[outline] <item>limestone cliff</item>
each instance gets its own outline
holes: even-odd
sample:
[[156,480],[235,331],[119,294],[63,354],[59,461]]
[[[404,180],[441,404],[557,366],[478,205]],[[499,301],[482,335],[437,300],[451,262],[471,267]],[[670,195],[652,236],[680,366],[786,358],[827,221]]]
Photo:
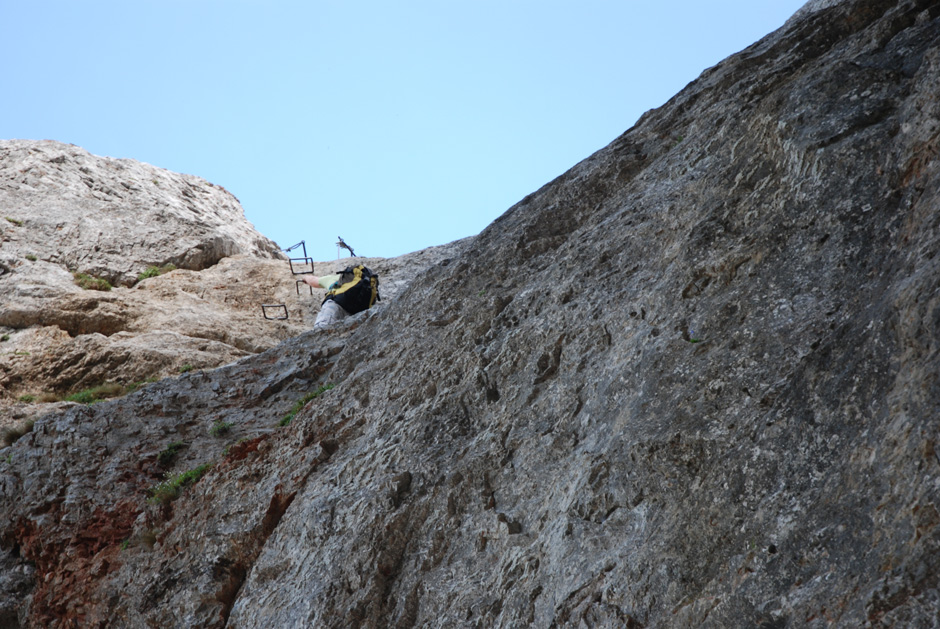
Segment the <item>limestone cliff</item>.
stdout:
[[[940,159],[940,3],[923,0],[824,0],[811,3],[781,29],[710,70],[605,148],[518,203],[455,255],[427,269],[387,305],[326,332],[308,332],[220,369],[162,381],[119,400],[49,414],[0,458],[0,535],[7,622],[31,626],[300,627],[938,627],[940,607]],[[178,497],[158,483],[178,479]]]
[[[45,401],[108,385],[132,385],[189,369],[213,368],[267,349],[310,328],[324,291],[298,290],[285,254],[248,224],[237,200],[229,192],[198,177],[178,174],[131,160],[93,156],[78,147],[50,141],[3,140],[0,149],[0,429],[34,418],[51,407]],[[383,293],[393,298],[415,271],[450,253],[453,247],[439,247],[394,259],[363,259],[384,277]],[[284,321],[265,320],[260,306],[266,303],[286,304],[290,316]],[[313,264],[317,273],[332,272],[349,260]],[[85,289],[74,274],[85,274],[85,281],[108,290]]]

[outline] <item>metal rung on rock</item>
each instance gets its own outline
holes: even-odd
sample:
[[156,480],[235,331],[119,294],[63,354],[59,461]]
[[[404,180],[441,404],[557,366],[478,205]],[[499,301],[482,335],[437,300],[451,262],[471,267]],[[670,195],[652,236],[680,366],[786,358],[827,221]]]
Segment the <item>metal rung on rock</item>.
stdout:
[[[299,290],[299,286],[302,284],[307,284],[302,280],[296,280],[295,288],[298,296],[300,295]],[[313,287],[309,285],[308,286],[310,290],[310,294],[312,297],[313,293]]]
[[[299,274],[313,274],[314,272],[313,260],[309,257],[302,258],[290,258],[289,261],[292,274],[296,275]],[[299,270],[295,269],[294,264],[296,262],[301,263],[302,261],[304,270]],[[304,268],[309,264],[309,271]]]
[[[262,309],[264,318],[268,320],[287,320],[289,317],[287,308],[285,304],[262,304]],[[283,316],[268,316],[268,309],[281,309],[283,312]]]

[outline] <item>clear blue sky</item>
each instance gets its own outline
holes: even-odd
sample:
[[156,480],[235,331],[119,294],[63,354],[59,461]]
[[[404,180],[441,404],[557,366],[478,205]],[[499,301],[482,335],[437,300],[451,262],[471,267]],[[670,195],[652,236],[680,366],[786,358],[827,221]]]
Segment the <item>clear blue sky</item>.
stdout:
[[175,0],[0,0],[0,138],[51,139],[76,144],[95,154],[140,160],[170,170],[198,175],[235,193],[255,227],[284,248],[304,239],[311,257],[334,259],[339,234],[362,256],[394,256],[476,234],[513,204],[619,136],[647,110],[658,107],[706,69],[783,25],[804,0],[676,0],[667,3],[644,0],[401,0],[397,1]]

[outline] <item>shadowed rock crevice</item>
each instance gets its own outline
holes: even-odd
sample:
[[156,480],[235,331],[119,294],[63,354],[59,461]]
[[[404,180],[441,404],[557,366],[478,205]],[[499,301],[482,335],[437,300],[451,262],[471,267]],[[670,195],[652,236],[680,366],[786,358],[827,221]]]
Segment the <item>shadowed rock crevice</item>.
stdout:
[[172,264],[179,268],[196,271],[200,271],[215,265],[224,258],[236,255],[242,251],[233,239],[225,237],[215,236],[202,243],[198,244],[193,248],[178,256],[170,258],[167,263]]
[[276,493],[272,498],[264,515],[257,532],[252,535],[250,540],[243,540],[238,544],[239,556],[237,562],[224,561],[217,565],[217,570],[214,579],[222,584],[216,595],[217,599],[222,606],[220,613],[221,626],[225,626],[239,591],[251,567],[256,560],[267,539],[274,530],[296,496],[296,492],[284,495],[281,488],[276,488]]

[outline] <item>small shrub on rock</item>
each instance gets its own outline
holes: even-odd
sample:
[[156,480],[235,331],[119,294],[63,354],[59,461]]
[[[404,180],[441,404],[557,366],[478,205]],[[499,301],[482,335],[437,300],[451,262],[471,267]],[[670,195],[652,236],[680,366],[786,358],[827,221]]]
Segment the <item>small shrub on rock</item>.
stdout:
[[176,269],[177,267],[173,264],[168,264],[161,266],[151,266],[139,274],[137,278],[138,282],[149,278],[158,276]]
[[170,477],[169,474],[165,481],[152,488],[148,500],[152,504],[166,504],[177,498],[184,487],[194,484],[212,467],[212,463],[206,463],[186,472]]
[[87,290],[109,291],[113,288],[107,280],[100,278],[96,278],[87,274],[76,272],[72,274],[76,285]]
[[209,432],[213,436],[217,437],[229,432],[233,425],[232,423],[221,421],[223,420],[219,420],[214,423]]
[[96,401],[96,399],[93,395],[90,390],[84,390],[64,397],[65,401],[74,402],[82,404],[90,404]]

